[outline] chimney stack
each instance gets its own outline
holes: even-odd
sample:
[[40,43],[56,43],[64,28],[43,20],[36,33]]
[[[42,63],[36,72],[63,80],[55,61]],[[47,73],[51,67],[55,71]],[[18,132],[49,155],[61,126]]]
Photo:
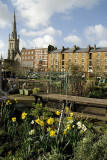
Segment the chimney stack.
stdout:
[[64,50],[64,46],[62,46],[62,53]]
[[91,48],[89,44],[88,46],[88,50],[89,52]]
[[94,45],[94,50],[96,50],[96,45]]
[[76,51],[76,45],[74,45],[73,48],[73,52]]

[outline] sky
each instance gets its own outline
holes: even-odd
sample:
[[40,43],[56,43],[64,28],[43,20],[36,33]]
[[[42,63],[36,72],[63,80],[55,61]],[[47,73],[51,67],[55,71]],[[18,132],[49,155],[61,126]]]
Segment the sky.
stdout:
[[106,20],[107,14],[107,0],[0,0],[0,55],[2,54],[3,58],[7,58],[8,54],[8,45],[9,33],[11,34],[12,30],[12,26],[14,10],[16,14],[17,30],[17,34],[20,35],[20,51],[23,47],[28,48],[34,48],[43,47],[43,45],[47,45],[51,44],[58,48],[62,48],[62,46],[66,47],[73,48],[73,45],[86,48],[89,44],[92,46],[96,45],[98,47],[107,47],[107,18]]

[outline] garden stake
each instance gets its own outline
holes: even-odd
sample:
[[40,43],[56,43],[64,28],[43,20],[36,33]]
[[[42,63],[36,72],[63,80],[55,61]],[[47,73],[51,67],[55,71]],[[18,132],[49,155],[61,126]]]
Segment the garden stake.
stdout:
[[65,103],[64,101],[63,106],[61,112],[59,123],[58,130],[57,131],[57,135],[59,135],[63,121],[64,113],[65,107]]

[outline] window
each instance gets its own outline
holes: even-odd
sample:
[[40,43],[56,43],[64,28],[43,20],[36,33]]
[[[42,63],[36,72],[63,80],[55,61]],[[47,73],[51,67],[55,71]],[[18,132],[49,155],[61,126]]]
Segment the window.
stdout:
[[64,60],[64,54],[62,54],[62,60]]
[[75,59],[75,63],[77,63],[77,59]]
[[92,66],[92,61],[89,61],[89,66]]
[[28,54],[30,54],[30,51],[28,51]]
[[75,57],[78,57],[78,53],[75,53]]
[[82,57],[84,57],[84,53],[82,53]]
[[37,54],[37,51],[35,51],[35,54]]
[[105,52],[105,56],[107,57],[107,52]]
[[31,51],[31,54],[33,54],[33,51]]
[[58,59],[56,59],[56,63],[58,63]]
[[24,58],[25,57],[22,57],[22,61]]
[[41,54],[45,53],[43,52],[45,51],[41,50]]
[[101,66],[97,65],[97,69],[100,69],[100,67]]
[[92,53],[89,53],[89,58],[91,61],[92,57]]
[[51,58],[53,58],[53,53],[51,53]]
[[51,69],[53,69],[53,65],[51,65]]
[[30,59],[30,56],[28,56],[28,59]]
[[71,59],[69,59],[69,63],[71,63]]
[[56,65],[56,71],[58,71],[58,65]]
[[71,53],[69,53],[69,57],[71,57]]
[[33,59],[33,56],[31,56],[31,59]]
[[26,54],[27,54],[26,50],[25,53]]
[[107,65],[105,65],[105,69],[107,69]]
[[62,65],[64,65],[64,61],[62,61]]
[[107,63],[107,59],[105,59],[105,63]]
[[98,52],[97,55],[97,57],[100,57],[100,52]]
[[53,59],[51,59],[51,63],[53,63]]
[[97,63],[100,63],[100,59],[97,59]]
[[56,58],[58,58],[58,53],[56,53]]
[[84,59],[82,59],[82,63],[84,63]]
[[25,59],[27,59],[27,56],[25,56]]
[[24,52],[22,52],[22,55],[24,55]]

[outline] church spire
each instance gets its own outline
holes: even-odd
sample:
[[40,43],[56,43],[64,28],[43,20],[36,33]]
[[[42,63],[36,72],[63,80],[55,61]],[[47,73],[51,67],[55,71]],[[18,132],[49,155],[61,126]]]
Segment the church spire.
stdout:
[[17,39],[17,32],[16,27],[16,23],[15,10],[14,11],[13,24],[12,28],[12,32],[11,36],[13,39]]

